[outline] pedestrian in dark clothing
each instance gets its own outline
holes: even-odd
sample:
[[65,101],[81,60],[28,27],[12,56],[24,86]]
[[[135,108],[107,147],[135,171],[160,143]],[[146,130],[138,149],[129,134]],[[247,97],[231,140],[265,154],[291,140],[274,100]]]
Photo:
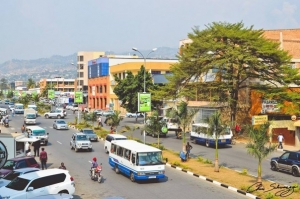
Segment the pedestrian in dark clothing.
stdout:
[[21,131],[24,135],[25,131],[25,125],[23,123],[23,126],[21,127]]
[[42,148],[39,156],[40,158],[42,169],[42,170],[47,169],[47,165],[46,165],[48,157],[47,156],[47,152],[43,150],[45,149],[43,148]]
[[34,156],[38,156],[39,158],[39,151],[40,147],[41,143],[40,145],[40,140],[36,140],[38,141],[33,142],[32,146],[34,147]]
[[187,142],[186,149],[186,153],[187,151],[186,155],[188,160],[190,158],[189,154],[190,156],[190,152],[193,147],[188,143],[190,142]]

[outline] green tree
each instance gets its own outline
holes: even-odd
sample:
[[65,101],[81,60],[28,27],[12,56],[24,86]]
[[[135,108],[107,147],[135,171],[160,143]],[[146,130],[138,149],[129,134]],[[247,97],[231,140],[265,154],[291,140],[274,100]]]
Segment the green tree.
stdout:
[[257,170],[258,174],[257,178],[257,182],[260,183],[262,182],[262,168],[261,163],[262,165],[262,160],[264,159],[276,149],[277,145],[270,142],[270,136],[268,135],[268,131],[270,124],[271,123],[266,123],[257,127],[255,126],[249,126],[248,125],[247,130],[250,140],[248,144],[246,146],[248,153],[258,159],[258,166]]
[[7,96],[7,98],[12,98],[14,96],[13,91],[9,90]]
[[98,117],[96,112],[91,112],[89,113],[84,113],[83,116],[82,116],[85,121],[91,121],[93,124],[93,129],[94,131],[95,123],[96,122]]
[[198,111],[198,109],[190,108],[188,108],[188,103],[184,101],[181,101],[178,106],[177,110],[173,108],[167,114],[168,117],[177,119],[178,123],[182,129],[182,143],[183,151],[186,151],[186,133],[192,122],[194,117]]
[[[128,112],[130,112],[134,113],[138,111],[138,92],[143,92],[144,90],[144,73],[145,71],[146,92],[153,91],[151,90],[156,90],[158,86],[154,84],[153,83],[150,73],[146,72],[144,66],[141,66],[140,70],[137,75],[133,75],[131,71],[127,71],[126,74],[126,78],[124,79],[119,78],[117,75],[114,75],[115,80],[117,84],[114,89],[114,93],[118,96],[119,100],[122,101],[121,107],[125,108]],[[156,108],[158,104],[161,104],[161,102],[155,100],[151,102],[152,104],[152,108]]]
[[123,117],[119,114],[122,112],[118,111],[114,111],[114,114],[110,115],[109,114],[106,118],[107,120],[107,124],[111,125],[111,126],[116,128],[116,134],[117,132],[117,128],[120,124],[120,123],[123,119]]
[[35,81],[31,78],[29,78],[27,82],[27,89],[35,88]]
[[[294,83],[298,85],[300,77],[298,73],[297,69],[292,69],[289,65],[291,58],[286,51],[281,50],[278,43],[268,40],[263,37],[264,30],[254,30],[253,26],[246,28],[242,22],[231,24],[232,23],[215,22],[206,26],[206,29],[201,30],[194,28],[192,33],[188,33],[188,37],[193,41],[187,48],[183,48],[182,53],[178,56],[179,62],[173,65],[170,70],[172,75],[166,77],[169,81],[166,86],[160,87],[159,92],[154,92],[155,97],[158,95],[163,98],[170,99],[184,97],[188,100],[204,100],[218,103],[222,102],[228,106],[231,122],[236,121],[236,116],[238,109],[238,102],[242,104],[247,103],[239,98],[239,93],[247,88],[271,92],[273,87],[287,88],[289,84]],[[248,111],[248,106],[241,110],[242,111]]]
[[220,137],[220,136],[224,135],[227,131],[230,131],[230,128],[223,123],[221,119],[221,115],[220,111],[216,111],[207,119],[208,125],[209,123],[209,127],[207,130],[208,135],[214,138],[215,144],[215,165],[214,170],[215,172],[219,172],[219,165],[218,156],[219,158],[218,149],[218,141]]
[[0,82],[0,86],[2,91],[6,89],[8,89],[8,80],[4,78],[1,78]]
[[18,100],[18,102],[23,104],[25,108],[29,106],[28,105],[31,100],[31,96],[29,95],[25,95],[27,96],[21,96]]
[[139,127],[135,125],[134,126],[130,126],[126,125],[119,131],[122,133],[129,133],[130,137],[129,135],[129,139],[134,139],[133,134],[135,130],[139,129]]

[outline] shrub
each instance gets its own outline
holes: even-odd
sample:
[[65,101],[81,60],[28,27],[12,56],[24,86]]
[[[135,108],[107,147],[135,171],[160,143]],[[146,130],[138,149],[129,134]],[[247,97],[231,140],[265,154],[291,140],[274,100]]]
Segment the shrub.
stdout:
[[208,159],[207,159],[202,163],[208,164],[212,164],[212,161]]
[[276,199],[277,197],[273,194],[270,192],[268,192],[265,196],[264,198],[267,199]]
[[203,162],[204,160],[204,158],[200,156],[198,156],[197,159],[198,162]]
[[243,175],[247,175],[248,174],[248,170],[244,168],[241,172],[240,174]]
[[173,165],[177,166],[181,166],[181,165],[178,161],[175,161],[174,160]]

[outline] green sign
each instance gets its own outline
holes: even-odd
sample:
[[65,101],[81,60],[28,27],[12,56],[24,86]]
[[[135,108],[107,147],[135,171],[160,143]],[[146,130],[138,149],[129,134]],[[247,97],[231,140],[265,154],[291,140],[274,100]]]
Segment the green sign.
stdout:
[[150,112],[151,110],[151,94],[149,93],[138,93],[138,111],[141,112]]
[[53,90],[48,90],[48,98],[51,99],[55,98],[55,91]]
[[164,125],[161,129],[162,134],[163,133],[167,133],[168,132],[168,128],[165,126]]
[[80,91],[76,91],[75,93],[75,97],[74,102],[77,103],[83,103],[83,93]]

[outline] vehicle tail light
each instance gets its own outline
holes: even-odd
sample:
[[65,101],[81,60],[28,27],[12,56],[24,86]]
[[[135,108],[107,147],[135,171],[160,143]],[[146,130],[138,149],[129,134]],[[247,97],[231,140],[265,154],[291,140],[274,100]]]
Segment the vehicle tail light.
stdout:
[[73,181],[74,181],[74,179],[71,175],[70,180]]

